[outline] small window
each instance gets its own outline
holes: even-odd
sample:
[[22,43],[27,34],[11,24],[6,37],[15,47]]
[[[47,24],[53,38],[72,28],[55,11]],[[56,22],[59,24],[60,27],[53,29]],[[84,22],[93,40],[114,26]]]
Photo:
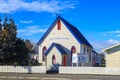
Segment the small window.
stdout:
[[61,30],[61,24],[60,20],[58,20],[57,25],[57,30]]
[[85,46],[84,48],[84,54],[85,52]]
[[42,56],[42,61],[45,61],[45,53],[47,50],[47,48],[45,47],[43,47]]
[[76,53],[76,50],[75,46],[72,46],[71,51],[72,53]]
[[87,53],[89,51],[87,47]]
[[56,58],[54,54],[52,57],[52,63],[53,65],[56,64]]
[[91,56],[92,56],[90,51],[89,57],[89,61],[91,61]]

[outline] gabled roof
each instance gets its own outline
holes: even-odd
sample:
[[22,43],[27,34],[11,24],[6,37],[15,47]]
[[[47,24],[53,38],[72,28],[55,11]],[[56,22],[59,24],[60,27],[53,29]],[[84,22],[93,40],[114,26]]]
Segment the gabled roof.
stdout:
[[107,51],[116,47],[120,46],[120,43],[109,47],[102,50],[103,52],[107,52]]
[[54,25],[58,22],[56,21],[61,20],[69,30],[78,41],[80,44],[84,44],[88,46],[93,48],[91,45],[85,38],[78,29],[68,22],[61,17],[59,15],[56,19],[47,31],[43,37],[39,40],[38,45],[41,44],[50,32],[55,26]]
[[51,50],[52,50],[55,46],[57,50],[62,54],[67,54],[67,52],[63,49],[62,45],[56,43],[52,43],[51,45],[46,52],[45,55],[48,55]]
[[91,51],[98,55],[99,53],[94,50]]

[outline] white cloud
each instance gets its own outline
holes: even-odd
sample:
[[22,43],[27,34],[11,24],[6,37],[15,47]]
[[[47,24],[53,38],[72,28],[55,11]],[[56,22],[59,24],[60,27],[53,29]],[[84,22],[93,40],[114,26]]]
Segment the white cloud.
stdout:
[[111,39],[110,39],[107,41],[105,42],[112,45],[120,43],[120,41]]
[[120,37],[120,30],[116,30],[114,31],[110,31],[102,32],[103,36],[111,36]]
[[91,42],[91,43],[95,49],[96,50],[99,52],[101,52],[101,50],[116,44],[119,44],[120,42],[120,41],[112,39],[110,39],[106,41],[97,41]]
[[22,20],[20,22],[25,24],[29,24],[34,22],[30,20],[22,21],[24,20]]
[[41,1],[41,2],[36,0],[35,2],[34,0],[30,2],[26,2],[25,0],[0,0],[0,13],[9,13],[14,12],[19,10],[23,11],[21,10],[25,11],[29,11],[40,12],[44,12],[42,11],[47,12],[53,13],[60,12],[62,10],[67,9],[71,9],[75,8],[75,6],[80,2],[76,1],[60,1],[56,0],[46,1],[48,0]]
[[20,29],[16,32],[18,32],[18,34],[28,36],[34,35],[39,33],[43,33],[46,32],[47,29],[41,29],[40,26],[30,26],[24,29]]
[[105,33],[110,33],[111,34],[120,33],[120,30],[114,30],[116,31],[112,31],[102,32]]
[[117,37],[120,37],[120,34],[118,34]]

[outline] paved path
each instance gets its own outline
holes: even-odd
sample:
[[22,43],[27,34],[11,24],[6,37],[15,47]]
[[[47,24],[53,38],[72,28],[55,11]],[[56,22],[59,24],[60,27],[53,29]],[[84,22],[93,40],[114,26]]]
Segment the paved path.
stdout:
[[0,80],[120,80],[120,76],[105,76],[91,75],[68,75],[54,74],[23,74],[9,73],[0,73]]

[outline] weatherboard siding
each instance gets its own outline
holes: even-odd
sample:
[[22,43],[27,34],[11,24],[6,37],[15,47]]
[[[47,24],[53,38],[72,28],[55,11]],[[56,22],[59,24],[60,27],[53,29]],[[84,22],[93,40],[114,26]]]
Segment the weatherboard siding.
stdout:
[[[93,52],[92,54],[92,48],[84,44],[81,44],[81,49],[80,53],[85,54],[89,55],[88,56],[88,62],[86,63],[81,63],[81,66],[92,66],[92,60],[91,60]],[[84,49],[85,47],[85,51],[84,53]],[[88,48],[88,52],[87,50]]]
[[[70,53],[71,47],[74,45],[76,48],[76,52],[79,53],[80,53],[80,47],[81,45],[79,43],[72,34],[65,26],[62,22],[61,25],[61,27],[62,25],[61,30],[57,30],[57,25],[55,25],[55,26],[51,31],[49,34],[39,46],[39,62],[42,62],[42,49],[45,45],[48,49],[52,43],[58,43],[63,45],[61,46],[63,46],[68,49],[69,49],[69,52],[67,53]],[[69,61],[68,63],[70,63]]]
[[62,63],[62,56],[59,51],[58,51],[56,47],[54,47],[49,53],[47,56],[47,60],[46,67],[47,65],[47,70],[48,70],[52,67],[51,63],[52,65],[52,56],[55,55],[56,59],[56,64],[61,65]]
[[[72,66],[71,59],[72,58],[71,55],[71,49],[74,45],[76,49],[76,52],[75,53],[79,54],[88,55],[88,61],[84,63],[82,62],[83,63],[78,63],[80,61],[77,61],[77,64],[76,66],[92,66],[91,56],[92,52],[91,54],[92,50],[92,46],[89,43],[79,31],[78,29],[77,29],[73,26],[63,19],[59,17],[58,17],[50,27],[48,30],[38,43],[39,47],[39,62],[42,63],[47,66],[47,70],[48,69],[52,66],[53,66],[51,62],[52,60],[52,59],[51,55],[55,54],[56,56],[57,54],[56,61],[57,59],[61,61],[57,63],[59,63],[59,65],[60,65],[64,64],[62,62],[64,61],[60,60],[60,58],[63,59],[60,57],[64,57],[61,55],[66,54],[67,54],[67,59],[66,66]],[[46,63],[42,61],[42,50],[45,45],[47,49],[49,49],[48,51],[51,49],[51,50],[52,51],[48,52],[47,57],[47,59]],[[57,49],[60,49],[56,47],[55,51],[54,48],[55,48],[54,46],[52,50],[51,48],[51,45],[54,43],[59,45],[60,44],[62,48],[65,53],[62,52]],[[60,20],[61,24],[61,28],[62,29],[58,30],[57,26],[58,28],[57,22],[56,24],[57,20]],[[84,49],[85,47],[85,51]]]
[[[111,53],[106,55],[106,67],[120,67],[120,50],[119,51],[112,52],[112,53],[110,52]],[[114,51],[113,49],[112,49]],[[109,53],[109,52],[108,53]]]

